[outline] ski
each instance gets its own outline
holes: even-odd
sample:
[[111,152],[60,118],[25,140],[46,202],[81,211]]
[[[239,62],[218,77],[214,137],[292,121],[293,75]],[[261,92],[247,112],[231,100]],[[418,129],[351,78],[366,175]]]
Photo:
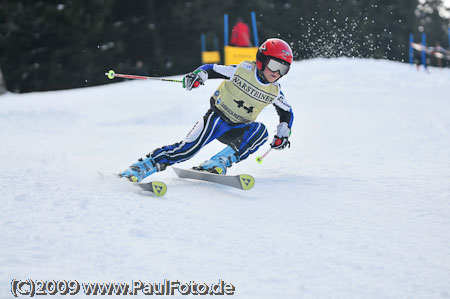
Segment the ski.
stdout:
[[250,190],[254,186],[255,182],[254,178],[252,176],[244,174],[234,175],[220,175],[202,171],[182,169],[181,168],[171,167],[175,172],[179,178],[191,179],[210,182],[219,184],[243,190]]
[[117,174],[109,175],[103,173],[99,171],[97,171],[101,178],[107,179],[108,178],[112,178],[119,179],[124,182],[126,181],[130,183],[134,186],[136,186],[142,190],[150,192],[155,196],[159,197],[164,196],[167,191],[167,187],[166,184],[160,181],[154,181],[143,183],[134,183],[128,180],[129,179],[122,178],[118,175]]
[[167,187],[165,184],[165,183],[158,181],[151,181],[153,182],[141,183],[134,184],[143,190],[148,191],[152,193],[156,196],[159,197],[164,196],[167,191]]

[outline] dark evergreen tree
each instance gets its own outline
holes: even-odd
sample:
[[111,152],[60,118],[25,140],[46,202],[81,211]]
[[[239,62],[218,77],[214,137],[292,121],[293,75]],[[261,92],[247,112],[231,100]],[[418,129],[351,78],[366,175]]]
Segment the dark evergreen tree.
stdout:
[[[143,68],[150,76],[165,76],[190,72],[201,63],[200,34],[206,33],[208,49],[214,49],[213,38],[218,37],[219,44],[223,46],[223,13],[229,14],[229,31],[239,15],[250,25],[250,13],[255,10],[260,43],[270,37],[280,37],[290,42],[295,54],[295,59],[305,59],[315,57],[370,57],[404,61],[408,60],[408,34],[414,32],[417,40],[421,31],[427,32],[429,46],[438,43],[448,48],[448,20],[442,17],[442,0],[302,0],[250,0],[246,1],[176,0],[138,0],[129,2],[118,0],[84,0],[46,1],[6,0],[0,2],[0,63],[6,84],[11,91],[20,92],[74,88],[110,83],[103,73],[111,68],[119,72],[140,72]],[[137,62],[146,65],[139,70],[136,66]],[[220,50],[223,58],[222,46]]]

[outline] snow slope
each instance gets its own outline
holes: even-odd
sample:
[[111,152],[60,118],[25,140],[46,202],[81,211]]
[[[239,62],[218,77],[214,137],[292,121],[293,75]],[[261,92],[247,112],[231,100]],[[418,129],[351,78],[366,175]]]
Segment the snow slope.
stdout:
[[[80,282],[161,282],[165,279],[212,284],[222,280],[235,285],[235,298],[450,298],[450,71],[434,69],[429,73],[419,72],[405,64],[383,61],[339,58],[295,62],[289,75],[281,80],[284,92],[295,113],[290,149],[270,153],[261,166],[254,159],[268,149],[267,143],[254,156],[230,169],[229,173],[251,173],[256,179],[255,189],[245,192],[211,184],[177,179],[171,168],[152,177],[167,182],[168,194],[160,199],[140,194],[128,183],[102,178],[97,173],[116,173],[155,148],[181,140],[208,109],[208,99],[221,81],[209,80],[203,88],[189,93],[173,83],[134,81],[83,89],[23,94],[10,94],[0,97],[0,298],[11,298],[11,279],[58,280],[76,280]],[[190,161],[178,165],[188,168],[208,158],[224,146],[214,141]],[[274,107],[268,107],[258,118],[273,132],[278,121]]]

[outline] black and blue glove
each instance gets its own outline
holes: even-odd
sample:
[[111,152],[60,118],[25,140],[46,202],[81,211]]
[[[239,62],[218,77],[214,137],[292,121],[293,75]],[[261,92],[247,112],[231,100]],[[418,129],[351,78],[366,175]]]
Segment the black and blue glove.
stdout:
[[198,69],[184,76],[182,81],[183,85],[183,89],[184,88],[189,91],[200,86],[200,85],[204,85],[204,83],[208,78],[208,73],[202,69]]
[[274,149],[279,150],[283,149],[287,147],[290,147],[290,143],[288,139],[290,135],[290,128],[289,128],[287,123],[285,122],[281,122],[277,127],[277,132],[273,139],[273,140],[270,146]]

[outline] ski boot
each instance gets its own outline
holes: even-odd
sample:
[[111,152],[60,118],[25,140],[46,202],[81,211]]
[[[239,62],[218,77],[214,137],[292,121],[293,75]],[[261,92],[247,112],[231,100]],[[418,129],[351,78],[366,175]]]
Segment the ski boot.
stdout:
[[233,163],[239,162],[238,158],[236,155],[236,151],[229,146],[223,150],[212,157],[211,159],[204,162],[198,166],[193,168],[194,170],[201,171],[205,171],[216,174],[220,174],[225,175],[227,171],[227,168],[231,167]]
[[120,177],[124,177],[128,179],[133,182],[141,182],[143,179],[156,172],[164,170],[167,167],[163,164],[156,163],[153,158],[148,154],[146,159],[139,159],[137,163],[132,164],[128,169],[119,174]]

